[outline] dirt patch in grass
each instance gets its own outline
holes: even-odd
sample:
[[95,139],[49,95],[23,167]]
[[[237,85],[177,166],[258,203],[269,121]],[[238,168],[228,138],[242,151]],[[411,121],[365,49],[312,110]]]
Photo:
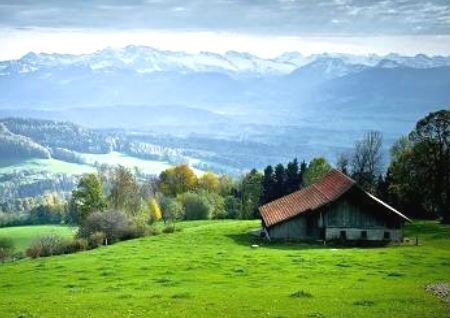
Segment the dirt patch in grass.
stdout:
[[313,296],[312,294],[303,290],[298,290],[300,291],[297,291],[291,294],[290,297],[295,298],[312,298]]
[[185,292],[180,292],[182,293],[177,293],[171,296],[173,297],[170,298],[175,299],[184,299],[191,298],[191,295],[189,293]]
[[353,305],[358,306],[369,307],[375,305],[375,302],[371,300],[361,300],[353,302]]
[[403,276],[403,274],[399,272],[390,272],[386,275],[389,277],[399,277]]
[[325,318],[325,315],[321,314],[323,313],[318,313],[318,312],[316,313],[312,313],[307,315],[307,318]]
[[162,286],[167,287],[169,287],[174,286],[178,284],[178,282],[171,280],[173,279],[167,278],[157,278],[159,279],[155,279],[154,281]]
[[352,265],[344,263],[340,263],[336,264],[337,267],[341,267],[345,268],[352,267]]
[[450,304],[450,283],[435,283],[427,286],[426,289],[427,291],[432,293],[437,296],[441,300]]
[[63,287],[67,288],[72,289],[77,287],[77,285],[73,284],[68,284]]

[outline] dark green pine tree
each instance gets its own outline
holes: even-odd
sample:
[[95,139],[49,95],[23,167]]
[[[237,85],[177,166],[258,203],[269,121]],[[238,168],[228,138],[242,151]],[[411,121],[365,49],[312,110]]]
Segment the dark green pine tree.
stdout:
[[296,191],[300,188],[300,174],[298,162],[296,158],[291,162],[290,161],[287,165],[286,174],[286,189],[285,194],[289,194]]
[[384,176],[380,174],[380,175],[377,182],[376,194],[380,199],[389,204],[394,206],[394,208],[397,204],[395,197],[390,188],[391,185],[393,180],[392,179],[392,174],[390,168],[388,168],[386,173]]
[[274,200],[275,196],[275,179],[273,167],[269,165],[264,169],[263,184],[263,194],[262,203],[264,204]]
[[304,185],[304,175],[307,168],[307,164],[305,160],[302,160],[301,165],[300,163],[299,179],[299,183],[301,189]]
[[275,180],[275,186],[274,193],[275,199],[282,197],[286,192],[286,171],[283,165],[280,162],[275,168],[275,176],[274,174]]

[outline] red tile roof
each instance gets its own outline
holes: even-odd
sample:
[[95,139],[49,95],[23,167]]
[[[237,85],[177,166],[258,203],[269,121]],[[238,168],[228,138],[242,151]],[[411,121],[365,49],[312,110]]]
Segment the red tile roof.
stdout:
[[337,199],[355,185],[355,181],[338,171],[333,169],[324,177],[318,182],[310,186],[268,203],[259,208],[260,213],[265,224],[268,227],[296,216],[309,210],[314,210]]

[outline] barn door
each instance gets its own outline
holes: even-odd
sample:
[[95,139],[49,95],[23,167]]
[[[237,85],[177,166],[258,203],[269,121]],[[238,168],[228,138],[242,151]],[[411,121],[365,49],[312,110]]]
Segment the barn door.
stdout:
[[308,215],[306,219],[306,233],[308,237],[314,237],[318,235],[318,219],[316,215]]

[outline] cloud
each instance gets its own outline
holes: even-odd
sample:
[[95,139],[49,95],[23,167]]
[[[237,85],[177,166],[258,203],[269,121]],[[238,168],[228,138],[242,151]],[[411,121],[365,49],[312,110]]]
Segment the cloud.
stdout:
[[177,7],[173,7],[171,10],[175,12],[183,12],[188,10],[184,7],[179,6]]
[[178,50],[208,50],[220,52],[228,50],[248,51],[258,55],[271,56],[287,50],[296,50],[308,53],[330,51],[370,53],[413,53],[450,54],[449,32],[450,28],[450,2],[446,0],[126,0],[95,0],[83,1],[49,0],[42,1],[28,0],[0,0],[0,42],[2,46],[0,58],[14,58],[31,51],[79,53],[88,52],[108,46],[123,46],[129,44],[140,44]]
[[349,36],[380,35],[445,35],[450,29],[450,4],[448,0],[318,0],[314,1],[306,0],[166,0],[131,0],[127,1],[111,0],[72,1],[56,0],[37,1],[25,0],[0,1],[0,27],[24,28],[28,27],[96,29],[107,30],[150,30],[239,32],[258,34],[297,35],[317,36],[323,35]]
[[261,35],[223,32],[204,32],[152,31],[145,30],[135,31],[110,31],[85,29],[70,30],[66,29],[62,30],[36,28],[27,30],[5,29],[0,29],[0,42],[2,46],[0,53],[0,60],[16,59],[21,57],[30,51],[52,53],[70,53],[75,54],[90,53],[109,46],[119,48],[132,44],[149,46],[165,50],[195,52],[206,51],[221,53],[232,50],[251,53],[258,56],[269,58],[277,56],[285,52],[296,51],[306,55],[317,53],[332,52],[359,54],[387,54],[392,52],[409,55],[414,55],[419,53],[447,55],[450,51],[450,36],[425,36],[421,35],[409,36],[382,36],[342,37],[334,36],[330,37]]

